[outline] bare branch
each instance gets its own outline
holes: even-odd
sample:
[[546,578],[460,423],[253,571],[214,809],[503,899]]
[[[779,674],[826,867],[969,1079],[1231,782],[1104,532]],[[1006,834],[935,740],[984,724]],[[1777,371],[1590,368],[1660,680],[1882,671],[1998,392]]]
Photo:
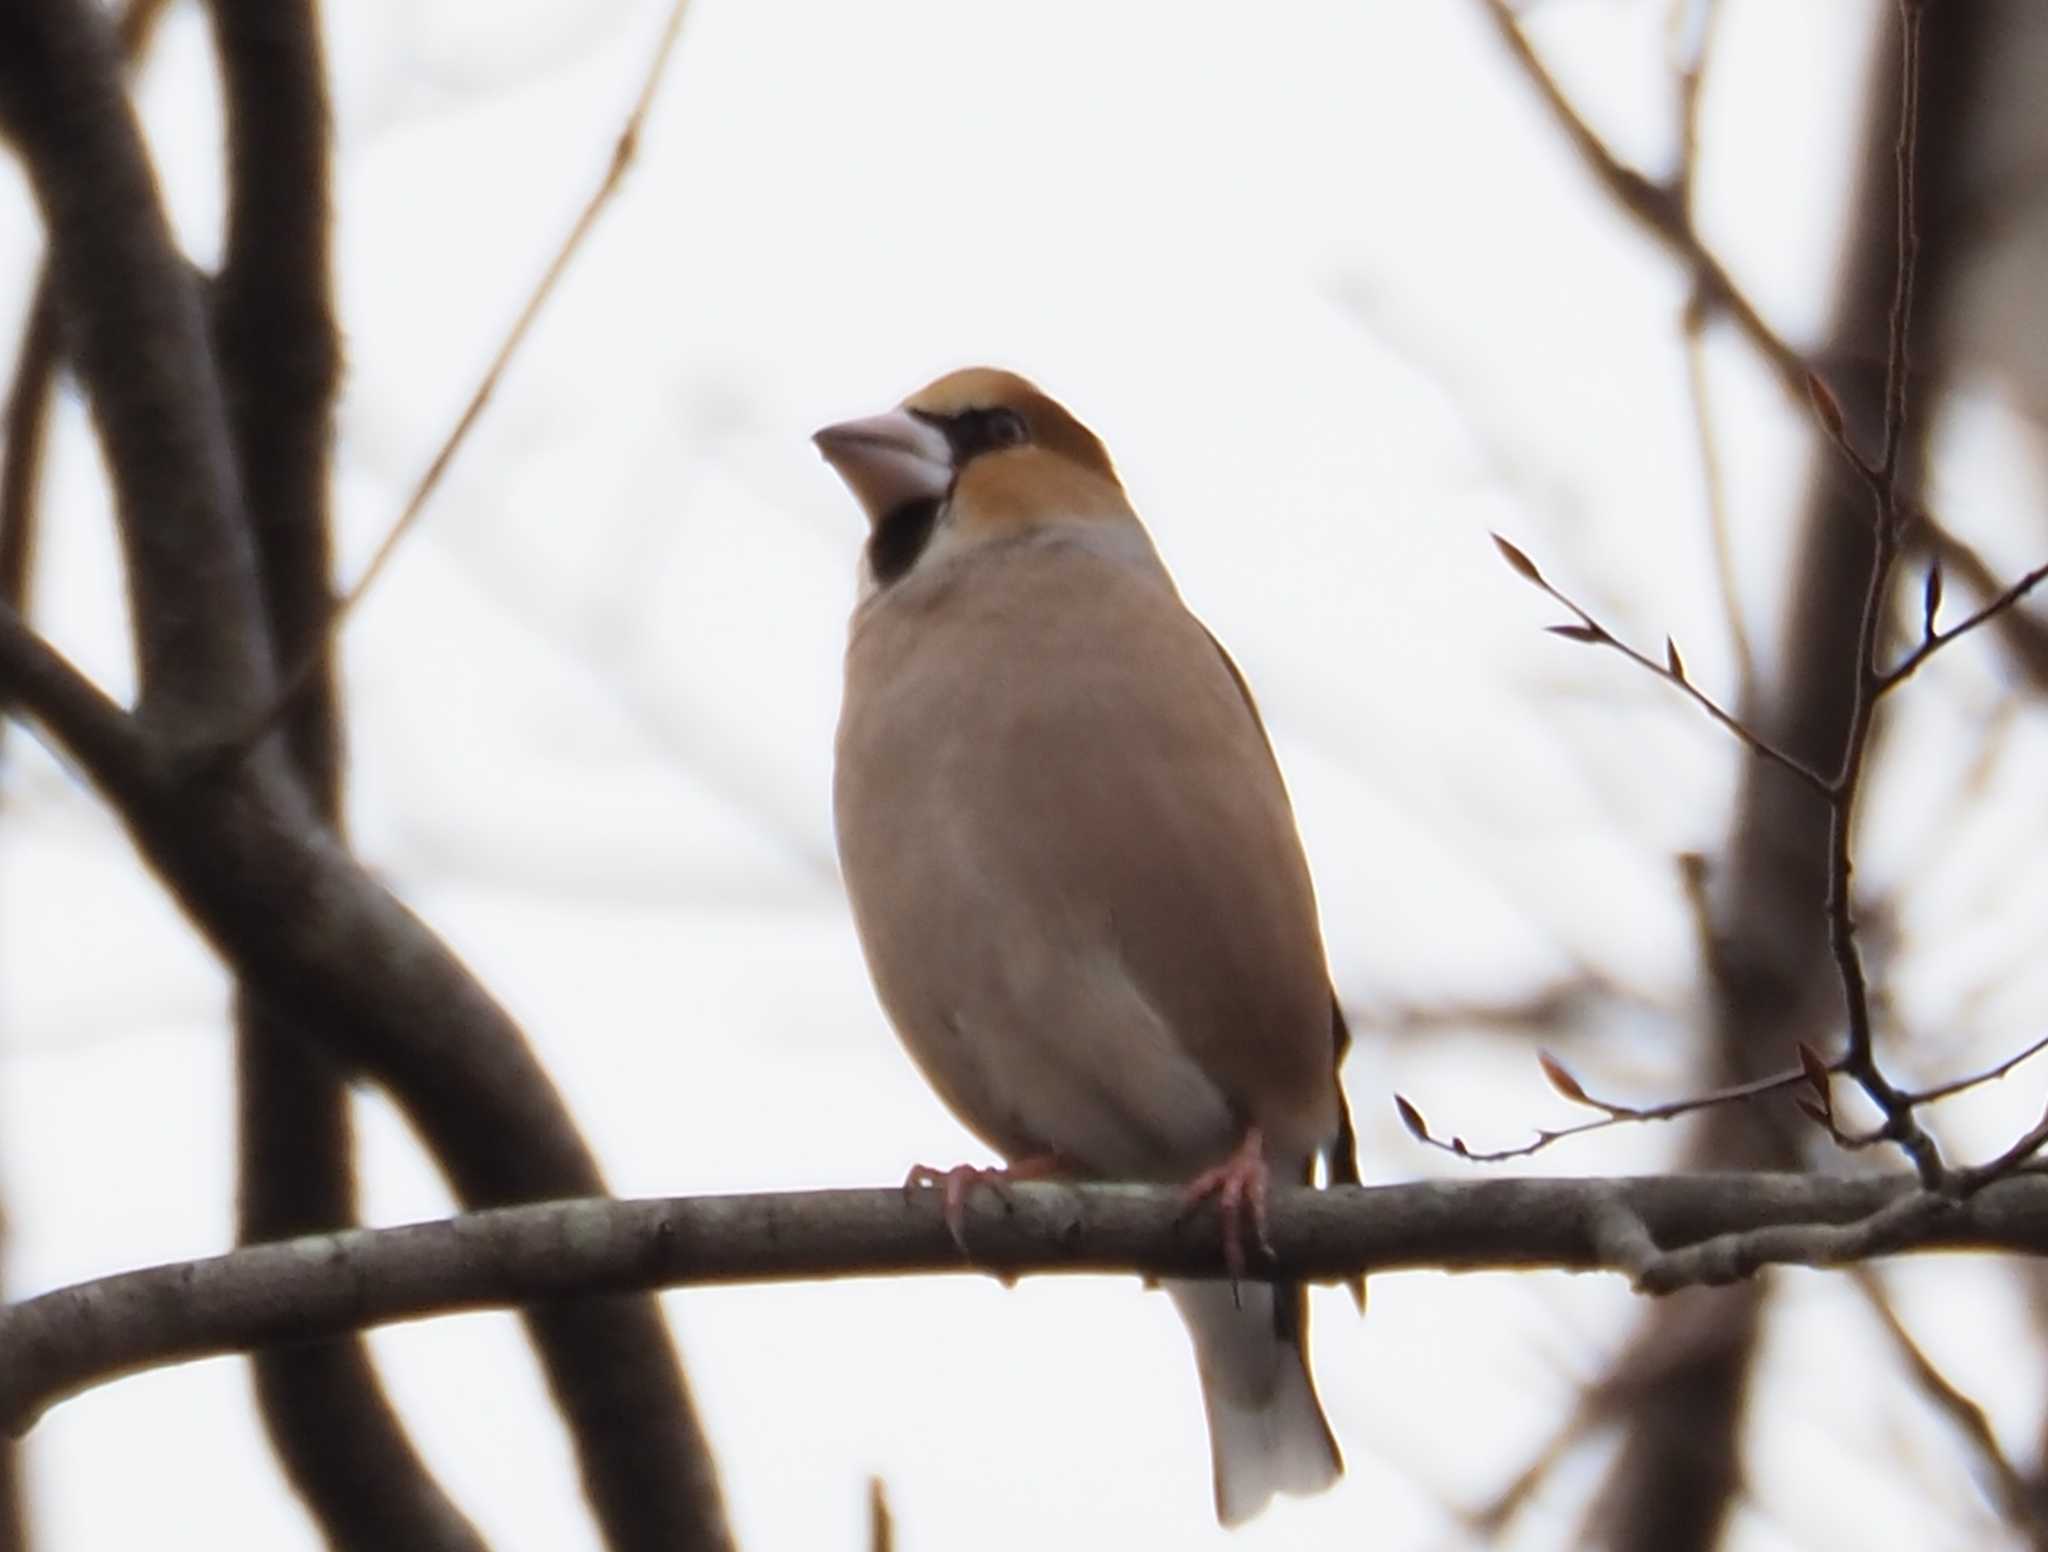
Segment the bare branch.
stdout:
[[617,137],[606,170],[518,315],[468,402],[353,587],[334,606],[321,633],[285,679],[274,702],[223,753],[232,756],[246,752],[272,728],[321,669],[345,620],[376,582],[399,545],[414,528],[454,458],[485,410],[499,383],[565,273],[633,164],[644,127],[663,82],[689,0],[675,0],[635,103]]
[[134,800],[154,783],[156,759],[149,744],[130,715],[10,609],[0,605],[0,683],[9,693],[11,714],[37,721],[60,749],[82,764],[96,784],[119,799]]
[[[1953,578],[1983,598],[1994,598],[2003,590],[1998,575],[1977,551],[1945,527],[1934,515],[1917,503],[1911,540],[1941,562]],[[1996,615],[1999,634],[2013,660],[2036,690],[2048,689],[2048,625],[2017,609],[2009,608]]]
[[1919,243],[1916,176],[1919,128],[1922,0],[1899,0],[1901,31],[1898,128],[1894,156],[1897,181],[1897,255],[1890,311],[1882,451],[1875,469],[1858,460],[1873,494],[1874,548],[1857,638],[1850,722],[1829,812],[1827,918],[1829,944],[1844,994],[1847,1049],[1841,1070],[1856,1081],[1886,1118],[1880,1134],[1900,1144],[1930,1189],[1943,1185],[1945,1169],[1932,1136],[1916,1121],[1910,1100],[1883,1075],[1875,1057],[1867,978],[1855,937],[1851,880],[1854,817],[1883,684],[1876,660],[1892,575],[1903,543],[1900,465],[1906,434],[1908,350]]
[[172,241],[124,82],[117,38],[99,7],[76,0],[35,0],[0,10],[0,128],[18,145],[46,227],[48,260],[71,361],[89,394],[111,472],[137,630],[141,720],[165,737],[204,744],[215,730],[237,724],[265,703],[270,679],[254,563],[242,516],[241,495],[197,278]]
[[1609,648],[1643,669],[1679,689],[1749,749],[1796,777],[1822,798],[1832,802],[1835,788],[1831,780],[1769,741],[1694,685],[1684,673],[1674,647],[1668,651],[1667,662],[1661,663],[1619,639],[1583,607],[1544,578],[1523,550],[1496,534],[1492,538],[1510,564],[1523,577],[1575,615],[1579,624],[1548,627],[1552,633],[1579,643]]
[[[481,1212],[441,1222],[315,1236],[99,1279],[0,1308],[0,1422],[19,1432],[54,1402],[125,1373],[282,1342],[304,1341],[402,1319],[664,1287],[973,1270],[1007,1278],[1035,1272],[1134,1272],[1147,1277],[1228,1275],[1214,1216],[1189,1214],[1176,1187],[1029,1183],[971,1196],[965,1222],[973,1263],[962,1263],[935,1194],[883,1189],[630,1201],[561,1201]],[[1678,1176],[1442,1182],[1275,1192],[1269,1220],[1275,1258],[1249,1275],[1324,1280],[1397,1269],[1563,1269],[1623,1271],[1651,1290],[1725,1279],[1771,1263],[1821,1264],[1907,1250],[1976,1249],[2048,1254],[2048,1177],[2023,1173],[1961,1201],[1927,1197],[1907,1175],[1838,1178],[1784,1173],[1708,1173]]]
[[1491,1164],[1529,1157],[1567,1139],[1625,1124],[1666,1121],[1717,1107],[1738,1104],[1771,1094],[1790,1091],[1811,1084],[1811,1073],[1804,1067],[1713,1090],[1707,1093],[1644,1106],[1635,1106],[1593,1098],[1551,1056],[1539,1054],[1547,1079],[1566,1098],[1602,1112],[1601,1118],[1555,1129],[1538,1129],[1529,1144],[1483,1152],[1472,1149],[1461,1136],[1439,1137],[1430,1130],[1420,1110],[1402,1095],[1393,1096],[1405,1128],[1419,1141],[1472,1163]]
[[1902,1195],[1867,1217],[1848,1223],[1770,1225],[1726,1232],[1671,1251],[1655,1250],[1632,1265],[1634,1287],[1644,1293],[1665,1294],[1691,1287],[1716,1286],[1747,1280],[1769,1265],[1797,1265],[1823,1269],[1946,1241],[1963,1210],[1955,1199],[1924,1191]]
[[[1911,1099],[1887,1080],[1874,1055],[1869,989],[1855,934],[1850,884],[1853,821],[1879,700],[1889,684],[1876,663],[1883,616],[1910,514],[1901,490],[1901,463],[1907,428],[1910,330],[1919,247],[1916,177],[1919,129],[1921,0],[1899,0],[1902,33],[1898,120],[1893,158],[1898,182],[1895,273],[1887,322],[1888,345],[1881,452],[1874,462],[1860,454],[1847,432],[1839,402],[1822,376],[1801,364],[1800,380],[1829,438],[1869,486],[1874,505],[1874,544],[1857,633],[1850,713],[1839,771],[1823,776],[1726,710],[1691,683],[1673,646],[1661,664],[1618,639],[1583,607],[1546,580],[1522,550],[1495,536],[1503,554],[1518,573],[1577,616],[1578,624],[1550,628],[1568,639],[1610,648],[1683,691],[1753,751],[1798,778],[1829,805],[1826,917],[1829,943],[1845,1003],[1846,1052],[1839,1069],[1856,1081],[1884,1116],[1884,1125],[1865,1139],[1843,1134],[1828,1113],[1810,1111],[1846,1146],[1882,1139],[1900,1145],[1931,1189],[1943,1185],[1946,1172],[1934,1140],[1914,1117]],[[1531,49],[1503,0],[1483,0],[1508,44],[1585,156],[1633,210],[1663,210],[1664,227],[1700,261],[1705,257],[1674,190],[1653,186],[1619,166],[1577,114]],[[1936,596],[1930,591],[1927,613],[1930,634]]]
[[2001,1062],[1973,1074],[1909,1093],[1905,1096],[1912,1104],[1919,1105],[1934,1102],[2002,1078],[2035,1055],[2048,1048],[2048,1035],[2044,1035]]
[[[43,457],[48,409],[59,356],[57,303],[46,268],[36,278],[6,400],[0,436],[0,602],[23,618],[28,618],[38,513],[37,500]],[[131,63],[143,55],[165,8],[165,0],[130,0],[116,27],[121,52]],[[0,720],[0,739],[7,728]]]
[[1853,1282],[1864,1293],[1923,1396],[1952,1423],[1983,1470],[1991,1497],[2001,1516],[2039,1552],[2048,1552],[2048,1524],[2025,1477],[2006,1455],[1983,1408],[1942,1373],[1905,1328],[1876,1272],[1861,1266],[1853,1274]]
[[[2048,563],[2027,573],[1987,604],[1950,629],[1942,632],[1934,628],[1934,608],[1930,606],[1925,609],[1923,640],[1897,664],[1880,675],[1878,694],[1888,693],[1911,676],[1925,661],[1950,643],[2011,611],[2048,577]],[[1929,576],[1939,576],[1939,571],[1931,571]]]
[[[308,0],[213,0],[211,11],[228,137],[229,200],[224,257],[209,290],[210,321],[261,579],[273,664],[292,661],[316,638],[331,607],[330,455],[340,354],[330,282],[329,111],[319,23]],[[286,1478],[333,1547],[405,1546],[427,1552],[483,1552],[485,1541],[427,1469],[386,1394],[360,1336],[258,1352],[251,1370],[262,1422]],[[348,1226],[356,1221],[353,1135],[346,1072],[275,1005],[245,989],[236,999],[237,1238],[252,1243]],[[284,732],[290,770],[322,822],[339,832],[342,819],[342,725],[331,674],[298,701]]]
[[[272,701],[272,645],[237,463],[196,279],[171,244],[103,16],[84,0],[28,0],[0,10],[0,127],[19,141],[43,210],[73,359],[92,395],[116,490],[144,671],[142,708],[129,719],[9,611],[0,610],[0,687],[36,717],[109,798],[149,863],[249,993],[331,1054],[339,1067],[386,1084],[468,1207],[602,1193],[603,1173],[519,1029],[453,953],[351,857],[295,774],[266,748],[233,766],[202,758]],[[582,1448],[580,1464],[616,1547],[728,1547],[717,1479],[660,1312],[649,1299],[556,1301],[527,1315],[544,1367]]]
[[1692,409],[1717,586],[1735,665],[1739,702],[1751,702],[1756,676],[1753,650],[1738,593],[1724,477],[1713,422],[1703,338],[1704,310],[1689,305],[1685,316],[1684,351],[1689,398]]
[[2048,1144],[2048,1113],[2044,1113],[2043,1118],[1999,1155],[1987,1163],[1957,1172],[1953,1184],[1958,1194],[1969,1195],[2025,1166]]
[[868,1479],[868,1552],[894,1552],[895,1540],[893,1515],[890,1508],[886,1484],[882,1477],[875,1475]]
[[1585,164],[1615,202],[1673,250],[1692,271],[1696,296],[1730,317],[1770,365],[1789,396],[1804,397],[1808,372],[1805,360],[1771,329],[1693,228],[1682,187],[1657,183],[1621,163],[1584,121],[1528,41],[1508,0],[1479,0],[1499,36]]
[[41,475],[50,387],[57,351],[57,318],[54,297],[46,276],[39,277],[31,302],[4,411],[4,443],[0,443],[0,603],[26,619],[36,535],[37,495]]

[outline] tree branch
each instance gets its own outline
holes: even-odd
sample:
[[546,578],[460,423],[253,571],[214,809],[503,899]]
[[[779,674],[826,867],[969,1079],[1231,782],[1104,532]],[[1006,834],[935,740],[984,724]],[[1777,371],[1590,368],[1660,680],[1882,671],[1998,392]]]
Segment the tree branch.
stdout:
[[[884,1189],[667,1199],[562,1201],[475,1213],[452,1220],[309,1237],[113,1276],[54,1291],[0,1310],[0,1423],[19,1433],[55,1401],[138,1370],[433,1315],[667,1287],[977,1270],[1006,1279],[1030,1273],[1133,1272],[1149,1277],[1225,1275],[1223,1251],[1212,1215],[1191,1215],[1174,1187],[1031,1183],[973,1195],[965,1222],[973,1263],[963,1264],[933,1194]],[[2003,1180],[1962,1201],[1927,1196],[1908,1175],[1825,1177],[1780,1172],[1433,1183],[1276,1192],[1269,1222],[1276,1259],[1253,1274],[1326,1281],[1399,1269],[1613,1271],[1657,1291],[1769,1264],[1831,1264],[1870,1255],[1958,1248],[2048,1255],[2048,1176],[2032,1172]]]
[[96,785],[118,802],[133,801],[153,785],[155,760],[151,747],[132,717],[11,609],[0,604],[0,684],[6,688],[9,714],[34,720],[60,749],[79,762]]
[[506,335],[463,410],[353,586],[333,604],[319,630],[294,657],[272,702],[222,752],[230,757],[244,754],[287,713],[301,694],[324,673],[336,639],[349,616],[379,579],[397,548],[416,525],[463,443],[480,419],[533,326],[632,165],[679,36],[688,0],[674,0],[636,99],[614,143],[606,169]]
[[138,638],[141,719],[161,736],[189,745],[251,713],[264,702],[270,676],[253,555],[197,278],[172,241],[125,85],[116,34],[98,7],[78,0],[27,0],[0,9],[0,130],[17,143],[48,232],[48,262],[70,357],[90,397],[110,467]]
[[[111,470],[134,607],[143,690],[136,717],[126,716],[12,613],[0,608],[0,691],[39,720],[109,799],[153,869],[254,998],[328,1053],[337,1068],[383,1081],[435,1154],[467,1207],[603,1193],[603,1173],[517,1026],[446,947],[349,855],[318,804],[271,744],[227,766],[198,759],[272,702],[273,644],[231,430],[196,278],[172,245],[104,16],[83,0],[27,0],[0,8],[0,130],[18,141],[49,232],[50,260],[72,360],[90,394]],[[541,1359],[579,1445],[586,1480],[615,1547],[674,1549],[729,1546],[716,1475],[659,1309],[646,1298],[558,1301],[528,1316]],[[252,314],[276,299],[259,287],[243,294]],[[230,264],[244,259],[265,265],[231,233]]]
[[[340,355],[330,285],[328,107],[319,26],[306,0],[216,0],[211,8],[228,134],[229,202],[224,261],[210,288],[211,324],[276,659],[290,660],[317,631],[330,606],[329,456]],[[384,1391],[363,1340],[353,1335],[255,1353],[251,1372],[263,1424],[282,1470],[332,1546],[401,1546],[425,1552],[484,1552],[483,1538],[429,1472]],[[356,1218],[353,1138],[346,1074],[275,1005],[245,990],[236,998],[237,1238],[249,1244],[351,1226]],[[292,773],[329,828],[341,828],[342,726],[333,674],[325,672],[299,701],[284,733]]]
[[1982,1405],[1947,1377],[1917,1343],[1893,1306],[1880,1278],[1868,1268],[1859,1268],[1854,1280],[1888,1334],[1897,1353],[1925,1400],[1949,1421],[1977,1462],[1981,1486],[2009,1527],[2036,1552],[2048,1552],[2048,1523],[2026,1478],[2006,1454]]

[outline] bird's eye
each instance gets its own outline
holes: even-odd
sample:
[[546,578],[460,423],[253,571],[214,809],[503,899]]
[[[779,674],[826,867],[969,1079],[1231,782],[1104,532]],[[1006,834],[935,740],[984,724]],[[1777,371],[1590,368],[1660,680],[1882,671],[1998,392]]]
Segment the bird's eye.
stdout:
[[1028,426],[1022,416],[1013,409],[999,406],[968,411],[954,419],[952,435],[956,451],[965,459],[982,453],[1020,445],[1029,440]]
[[992,447],[999,448],[1020,445],[1028,439],[1028,429],[1021,415],[1009,408],[996,408],[986,413],[984,432],[985,441]]
[[912,411],[929,423],[941,428],[948,439],[957,466],[985,453],[1025,444],[1030,440],[1030,428],[1021,413],[1006,407],[967,409],[943,418],[926,412]]

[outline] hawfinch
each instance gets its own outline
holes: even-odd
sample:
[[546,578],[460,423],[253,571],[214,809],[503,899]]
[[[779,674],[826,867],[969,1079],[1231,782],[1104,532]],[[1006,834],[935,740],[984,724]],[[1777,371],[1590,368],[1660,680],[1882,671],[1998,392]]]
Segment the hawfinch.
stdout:
[[[1055,401],[1009,372],[971,368],[941,378],[886,414],[827,427],[814,441],[866,510],[870,526],[847,654],[833,793],[838,849],[860,941],[882,1006],[917,1064],[959,1118],[1010,1162],[1011,1172],[1176,1183],[1219,1199],[1231,1234],[1242,1206],[1260,1224],[1267,1179],[1307,1184],[1316,1154],[1329,1155],[1332,1178],[1357,1179],[1335,1070],[1346,1039],[1332,996],[1312,886],[1283,782],[1242,676],[1179,596],[1098,439]],[[1276,1493],[1324,1490],[1343,1469],[1305,1360],[1305,1290],[1260,1282],[1168,1281],[1193,1341],[1211,1439],[1217,1517],[1233,1525],[1260,1511]]]

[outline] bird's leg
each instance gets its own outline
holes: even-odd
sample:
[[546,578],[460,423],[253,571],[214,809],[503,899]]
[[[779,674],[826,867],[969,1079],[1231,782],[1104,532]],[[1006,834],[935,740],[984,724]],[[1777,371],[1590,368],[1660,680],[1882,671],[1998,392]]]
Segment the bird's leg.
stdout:
[[1064,1162],[1054,1153],[1031,1155],[997,1168],[964,1164],[941,1170],[924,1164],[913,1165],[903,1185],[906,1199],[913,1190],[936,1187],[942,1190],[942,1214],[951,1238],[964,1256],[970,1255],[964,1232],[964,1217],[968,1192],[977,1184],[989,1185],[1009,1205],[1008,1187],[1014,1182],[1049,1178],[1064,1171]]
[[1242,1220],[1248,1214],[1258,1250],[1270,1261],[1275,1255],[1268,1233],[1267,1218],[1270,1172],[1263,1153],[1263,1138],[1258,1126],[1249,1127],[1239,1146],[1222,1162],[1196,1176],[1184,1189],[1185,1210],[1190,1210],[1210,1197],[1215,1198],[1221,1222],[1225,1263],[1235,1292],[1247,1269]]

